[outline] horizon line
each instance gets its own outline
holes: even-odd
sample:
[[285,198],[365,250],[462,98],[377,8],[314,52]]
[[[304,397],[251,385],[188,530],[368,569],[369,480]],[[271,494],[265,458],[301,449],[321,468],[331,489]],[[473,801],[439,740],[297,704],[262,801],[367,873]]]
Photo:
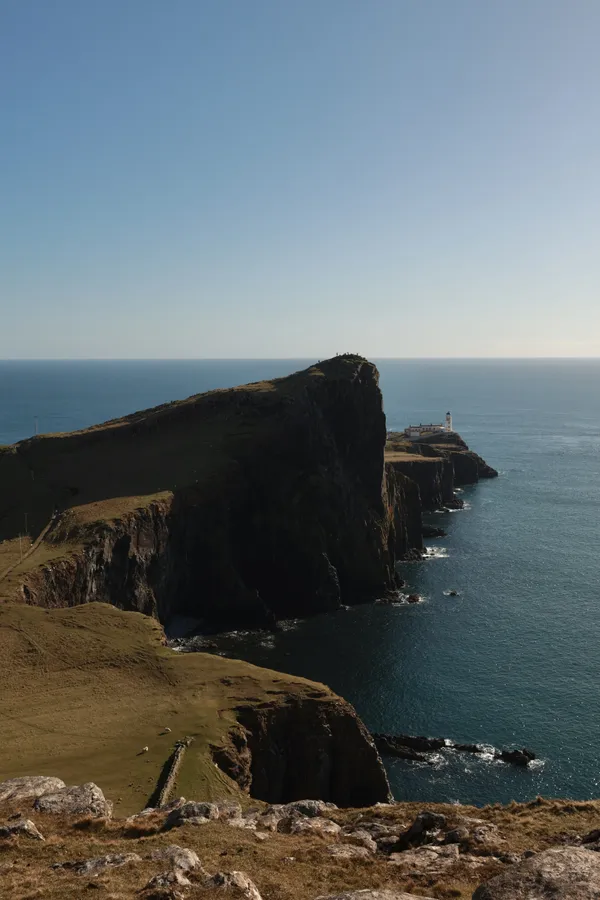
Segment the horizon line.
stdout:
[[285,362],[306,361],[314,358],[319,362],[346,355],[355,355],[370,360],[409,362],[414,361],[439,362],[498,361],[600,361],[600,355],[592,356],[456,356],[449,357],[437,356],[398,356],[394,357],[386,356],[342,353],[324,357],[306,356],[276,357],[257,356],[253,357],[68,357],[0,357],[0,363],[9,362],[264,362]]

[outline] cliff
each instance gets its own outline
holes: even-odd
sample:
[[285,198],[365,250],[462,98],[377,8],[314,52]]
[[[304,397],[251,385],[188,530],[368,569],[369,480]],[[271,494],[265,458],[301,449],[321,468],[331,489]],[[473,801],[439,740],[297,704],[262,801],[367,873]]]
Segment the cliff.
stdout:
[[15,604],[0,605],[0,717],[3,723],[3,739],[0,745],[0,770],[5,778],[36,774],[56,776],[71,784],[99,780],[115,801],[118,815],[139,812],[153,794],[175,741],[192,739],[177,777],[178,792],[207,799],[252,797],[278,803],[316,797],[344,806],[385,801],[390,797],[386,775],[372,739],[350,705],[321,684],[205,653],[180,654],[165,646],[164,633],[155,619],[104,604],[90,603],[70,609],[49,610]]
[[[376,367],[359,357],[345,356],[329,360],[286,378],[200,395],[75,433],[36,437],[3,450],[0,460],[0,596],[45,606],[72,605],[95,599],[156,615],[164,622],[176,612],[192,615],[212,625],[267,624],[282,616],[305,615],[376,597],[396,587],[395,560],[415,539],[408,511],[397,511],[395,499],[411,489],[388,483],[384,467],[385,423]],[[43,539],[22,562],[16,536],[26,530],[35,538],[44,528]]]
[[288,377],[190,397],[79,432],[35,437],[0,451],[0,599],[50,607],[72,606],[95,600],[156,616],[164,623],[177,613],[202,620],[206,628],[271,625],[279,618],[304,616],[380,597],[398,586],[395,563],[422,551],[422,510],[461,506],[453,487],[497,474],[454,433],[412,443],[400,434],[387,435],[376,367],[360,357],[343,355]]
[[454,493],[455,488],[467,484],[474,484],[482,478],[495,478],[498,473],[479,456],[471,450],[459,435],[455,433],[438,435],[416,441],[409,440],[401,433],[390,432],[387,438],[385,454],[386,466],[408,477],[418,486],[421,510],[427,511],[443,508],[461,508],[462,502]]

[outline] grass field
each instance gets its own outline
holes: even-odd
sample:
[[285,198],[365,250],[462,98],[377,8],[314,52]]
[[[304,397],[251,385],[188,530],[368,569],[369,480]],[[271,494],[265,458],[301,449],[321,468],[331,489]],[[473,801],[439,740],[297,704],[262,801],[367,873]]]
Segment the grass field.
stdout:
[[[176,741],[186,736],[194,737],[178,777],[178,791],[188,796],[207,798],[240,793],[238,786],[214,765],[208,745],[222,743],[235,720],[235,706],[250,700],[272,704],[283,702],[292,693],[316,692],[313,683],[210,654],[179,654],[164,646],[162,629],[155,620],[137,613],[123,612],[109,605],[94,603],[68,609],[46,610],[25,605],[0,605],[0,720],[3,726],[0,747],[0,780],[26,774],[56,775],[72,785],[95,780],[115,802],[116,814],[128,814],[143,808]],[[145,745],[150,752],[139,755]],[[171,733],[161,734],[167,726]]]

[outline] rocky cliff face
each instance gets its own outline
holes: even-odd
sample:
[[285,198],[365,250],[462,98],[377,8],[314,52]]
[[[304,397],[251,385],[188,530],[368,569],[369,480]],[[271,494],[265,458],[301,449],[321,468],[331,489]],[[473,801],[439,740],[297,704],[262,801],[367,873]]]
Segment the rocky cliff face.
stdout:
[[387,777],[372,739],[351,706],[338,698],[327,701],[291,697],[285,707],[268,704],[239,707],[236,712],[240,727],[231,732],[231,745],[215,749],[214,757],[219,767],[255,798],[272,803],[282,803],[301,798],[319,799],[335,803],[340,806],[364,806],[376,799],[383,803],[391,798]]
[[[407,442],[400,434],[400,452],[386,452],[386,427],[376,367],[361,358],[344,355],[285,378],[197,396],[76,433],[36,437],[0,452],[0,558],[0,599],[20,599],[43,606],[69,606],[96,600],[158,616],[163,623],[179,612],[203,620],[210,628],[272,624],[277,618],[308,615],[379,597],[399,586],[394,563],[422,550],[421,510],[460,505],[453,487],[496,474],[455,435],[437,435],[434,441]],[[1,551],[22,532],[24,523],[44,540],[6,578]],[[19,547],[12,550],[12,560],[18,560]]]
[[279,617],[310,614],[377,597],[396,586],[396,555],[420,540],[410,507],[411,485],[388,485],[384,470],[385,421],[376,367],[359,357],[338,357],[288,378],[199,396],[78,433],[31,439],[0,456],[0,485],[6,505],[0,512],[0,537],[14,537],[24,515],[40,530],[57,511],[45,540],[51,559],[33,553],[22,579],[21,596],[29,602],[44,605],[71,605],[95,599],[157,615],[164,621],[176,612],[193,615],[217,626],[268,623]]
[[413,460],[409,459],[403,460],[398,459],[390,461],[388,465],[411,480],[418,487],[420,502],[423,510],[427,511],[454,505],[456,498],[454,493],[455,481],[452,461],[441,456],[433,457],[423,457]]

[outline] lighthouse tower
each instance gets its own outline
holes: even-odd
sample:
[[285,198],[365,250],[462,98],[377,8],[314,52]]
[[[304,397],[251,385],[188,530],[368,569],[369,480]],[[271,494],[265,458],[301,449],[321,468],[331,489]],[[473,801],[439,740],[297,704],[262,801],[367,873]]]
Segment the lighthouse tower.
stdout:
[[446,414],[445,419],[445,428],[446,432],[452,432],[453,430],[452,420],[452,416],[450,411],[449,410]]

